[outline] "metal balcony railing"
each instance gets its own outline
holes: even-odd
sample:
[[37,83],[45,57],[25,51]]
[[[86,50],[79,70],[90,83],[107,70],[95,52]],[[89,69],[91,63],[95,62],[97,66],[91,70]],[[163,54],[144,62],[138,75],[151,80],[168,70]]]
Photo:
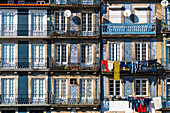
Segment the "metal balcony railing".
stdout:
[[52,36],[63,37],[78,37],[76,36],[87,37],[87,36],[90,37],[99,36],[99,26],[95,24],[93,25],[80,25],[72,24],[74,25],[70,24],[56,24],[54,27],[54,31],[52,32]]
[[156,34],[156,23],[149,23],[143,24],[127,23],[104,23],[106,24],[102,24],[102,34],[105,35],[120,34]]
[[35,25],[31,24],[9,24],[11,25],[7,24],[8,25],[4,24],[1,24],[0,27],[0,36],[50,36],[50,31],[51,33],[50,26],[51,25],[47,25],[43,24],[44,25],[39,24]]
[[95,71],[99,70],[99,65],[100,67],[99,63],[93,63],[93,62],[92,60],[84,59],[86,60],[81,59],[77,59],[78,61],[73,63],[73,62],[70,61],[69,63],[67,62],[58,62],[52,58],[51,58],[49,62],[51,63],[49,65],[50,69],[57,70],[65,70],[70,71],[68,70],[72,71],[70,70],[75,71],[84,71],[82,70],[87,71],[87,70],[90,71]]
[[65,105],[100,105],[100,98],[87,97],[83,98],[84,97],[79,98],[75,98],[61,97],[57,97],[57,95],[52,95],[52,102],[51,100],[52,104]]
[[42,104],[49,104],[49,95],[47,94],[32,94],[28,95],[20,94],[16,95],[18,94],[1,94],[0,104],[2,105],[6,104],[4,105],[10,105],[25,104],[39,105]]
[[17,58],[19,59],[15,58],[2,58],[0,62],[1,66],[0,65],[1,69],[15,69],[20,68],[18,69],[24,68],[22,69],[29,68],[36,69],[47,68],[47,59],[45,58]]
[[160,64],[162,69],[169,70],[170,70],[170,58],[161,58],[161,64]]
[[55,1],[57,0],[51,0],[51,4],[56,4],[69,5],[99,5],[99,0],[61,0]]

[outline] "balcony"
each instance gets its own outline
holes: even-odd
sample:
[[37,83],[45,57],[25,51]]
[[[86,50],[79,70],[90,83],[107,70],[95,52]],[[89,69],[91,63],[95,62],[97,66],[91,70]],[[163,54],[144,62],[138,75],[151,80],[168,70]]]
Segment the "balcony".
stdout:
[[78,62],[76,63],[70,63],[72,62],[69,63],[65,62],[61,63],[57,62],[52,59],[50,59],[50,64],[49,65],[50,69],[58,71],[98,71],[99,69],[99,65],[100,67],[99,63],[91,63],[93,62],[89,63],[85,62],[83,63],[81,62],[80,64],[80,62],[82,59],[81,60],[79,59],[79,64]]
[[[135,73],[139,73],[152,72],[156,72],[159,67],[160,69],[160,65],[158,65],[157,60],[157,59],[153,60],[143,61],[120,61],[120,73],[126,73],[124,72]],[[113,73],[114,71],[114,65],[110,65],[110,64],[105,61],[107,60],[102,61],[102,62],[101,66],[102,65],[101,69],[102,67],[102,72],[105,73],[105,72],[107,73],[111,72],[109,73]]]
[[79,106],[79,105],[84,106],[90,106],[88,105],[93,106],[99,106],[100,104],[100,98],[90,98],[92,97],[88,98],[89,97],[85,98],[82,97],[78,98],[69,98],[65,97],[67,98],[63,97],[57,97],[57,95],[52,95],[51,101],[52,100],[51,102],[52,106],[61,106],[59,105],[64,106],[76,106],[74,105]]
[[28,24],[29,25],[25,24],[19,24],[17,25],[0,25],[0,37],[6,37],[4,36],[8,37],[21,36],[26,36],[28,39],[28,36],[39,37],[45,37],[50,36],[50,31],[51,33],[50,26],[46,25],[39,26],[35,26]]
[[35,106],[36,105],[41,106],[39,105],[44,105],[49,104],[49,95],[47,94],[36,94],[26,95],[22,94],[16,95],[18,94],[14,95],[16,94],[1,94],[0,105],[6,105],[4,106],[11,105],[29,105],[27,104]]
[[3,58],[0,62],[1,66],[0,64],[0,68],[6,70],[6,69],[10,70],[11,68],[11,70],[16,69],[20,69],[18,70],[25,69],[43,69],[47,68],[47,59],[45,58],[23,58],[15,59],[17,58],[13,59],[15,58]]
[[68,24],[67,25],[63,24],[62,25],[58,24],[60,25],[56,24],[58,25],[54,26],[54,30],[55,29],[52,33],[51,36],[54,37],[58,37],[56,38],[63,37],[61,38],[66,37],[77,37],[75,38],[80,37],[88,37],[86,38],[93,37],[98,37],[99,35],[99,26],[97,25],[74,25],[76,24],[72,25]]
[[104,35],[108,35],[123,34],[139,34],[144,35],[149,34],[147,35],[151,34],[149,35],[153,34],[156,34],[156,23],[150,23],[142,24],[126,23],[104,23],[106,24],[102,24],[102,34]]
[[99,5],[99,0],[61,0],[55,1],[57,0],[51,0],[51,4],[55,4],[66,5]]
[[170,59],[168,58],[162,58],[161,61],[161,65],[162,69],[166,70],[170,70]]

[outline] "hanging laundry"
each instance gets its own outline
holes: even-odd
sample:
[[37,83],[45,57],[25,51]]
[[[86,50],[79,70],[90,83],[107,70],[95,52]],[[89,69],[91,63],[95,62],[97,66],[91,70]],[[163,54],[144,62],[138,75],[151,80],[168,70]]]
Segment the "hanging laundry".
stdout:
[[119,81],[120,81],[120,62],[118,61],[114,61],[114,80]]
[[106,72],[109,72],[108,67],[108,65],[107,60],[103,60],[102,62],[103,68],[103,73],[106,66]]
[[133,62],[131,62],[131,66],[132,64],[131,69],[131,73],[133,73],[133,67],[134,69],[133,64]]
[[137,66],[138,62],[133,62],[134,70],[135,74],[137,71]]
[[126,62],[126,66],[127,68],[131,68],[131,62]]
[[109,71],[112,71],[113,69],[114,61],[108,61],[108,67]]
[[120,67],[125,67],[125,62],[120,62]]
[[148,65],[150,66],[154,66],[155,63],[154,60],[148,60]]
[[161,97],[155,97],[153,98],[155,109],[156,110],[158,110],[162,108],[162,102]]

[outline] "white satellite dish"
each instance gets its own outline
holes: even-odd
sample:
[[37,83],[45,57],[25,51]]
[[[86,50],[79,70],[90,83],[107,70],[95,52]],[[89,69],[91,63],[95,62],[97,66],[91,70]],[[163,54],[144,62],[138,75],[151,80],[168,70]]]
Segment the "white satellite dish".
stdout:
[[131,11],[128,9],[124,11],[124,15],[125,17],[129,17],[131,15]]
[[66,10],[64,13],[64,16],[68,18],[69,17],[71,16],[71,11],[70,10]]
[[162,0],[161,3],[162,8],[163,7],[167,7],[169,3],[167,0]]

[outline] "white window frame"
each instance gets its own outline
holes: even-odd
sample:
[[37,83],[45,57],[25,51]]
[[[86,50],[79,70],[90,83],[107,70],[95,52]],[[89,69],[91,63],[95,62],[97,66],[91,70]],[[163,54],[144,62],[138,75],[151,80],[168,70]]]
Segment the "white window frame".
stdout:
[[[58,98],[63,99],[67,99],[68,95],[67,96],[68,92],[68,79],[59,79],[57,78],[53,80],[55,81],[54,84],[54,94],[56,94],[55,90],[56,92],[55,86],[56,88],[55,84],[56,86],[56,80],[59,80],[59,97],[55,97]],[[66,80],[66,90],[65,88],[66,92],[66,96],[64,98],[62,95],[62,89],[61,91],[62,87],[62,80]]]
[[[55,11],[55,16],[54,14],[55,18],[54,16],[55,20],[54,22],[55,22],[54,26],[54,30],[57,32],[62,33],[63,32],[67,32],[67,17],[64,17],[64,13],[64,11],[62,10],[58,11]],[[59,23],[56,22],[56,13],[59,13]],[[56,30],[56,24],[59,24],[59,30]],[[63,16],[65,20],[65,23],[62,23],[62,16]],[[65,24],[65,30],[62,30],[62,25]],[[63,15],[62,15],[62,14],[63,14]]]
[[[33,67],[36,68],[37,66],[36,65],[40,65],[45,66],[45,45],[43,44],[32,44],[32,55],[32,59]],[[40,52],[39,54],[40,50],[39,52],[40,46],[43,46],[43,51],[42,55],[43,54],[42,62],[39,60],[42,59],[38,56],[40,56]],[[33,52],[34,50],[33,46],[36,46],[36,50],[37,48],[36,53],[37,51],[36,55],[36,56],[33,55],[35,52]],[[40,67],[38,66],[39,67],[37,68],[42,68]]]
[[[33,32],[43,32],[44,30],[44,23],[43,22],[44,18],[44,14],[42,13],[33,13],[32,17],[33,21],[33,26],[32,24]],[[34,21],[35,19],[35,23]]]
[[[81,51],[82,53],[82,47],[81,46],[84,45],[85,45],[85,63],[84,63],[81,61],[82,66],[83,64],[88,65],[92,65],[93,63],[93,44],[81,44],[80,46],[80,58],[81,56],[80,60],[82,60],[82,56]],[[88,48],[86,47],[91,46],[92,49],[91,54],[92,52],[91,59],[92,57],[91,62],[88,62],[87,59],[88,54],[89,55],[87,51]],[[89,57],[90,59],[90,56]]]
[[[110,52],[108,53],[111,53],[111,60],[114,61],[121,61],[122,59],[122,44],[120,43],[110,43],[111,45],[111,50],[109,50]],[[117,56],[116,57],[117,53],[115,52],[117,52],[116,48],[117,50],[116,45],[119,45],[120,47],[120,54],[119,52],[120,56],[119,55],[120,59],[121,60],[115,60]],[[114,58],[113,60],[113,55],[112,52],[113,54],[112,50],[114,44]]]
[[148,60],[148,43],[135,43],[135,59],[137,59],[136,56],[136,51],[137,47],[136,49],[136,44],[140,44],[140,61],[144,60],[142,58],[142,44],[146,44],[146,60]]
[[[7,24],[3,23],[3,31],[6,32],[14,32],[15,30],[15,23],[14,25],[15,17],[15,13],[14,12],[12,13],[13,12],[9,13],[5,13],[4,11],[3,16],[3,21],[4,23],[6,17],[6,23]],[[11,21],[10,22],[10,20],[11,20]]]
[[[45,102],[45,79],[37,78],[32,78],[31,81],[31,87],[32,85],[31,91],[33,102],[33,103],[36,102]],[[40,89],[39,84],[40,86],[40,80],[43,80],[43,94],[40,94]],[[33,89],[34,87],[34,80],[36,80],[37,83],[36,84],[37,90],[36,93],[37,91],[36,95]],[[41,95],[42,95],[42,96],[41,97]]]
[[[65,65],[68,64],[68,45],[64,43],[63,44],[59,43],[56,43],[55,46],[55,56],[54,60],[56,63],[61,65],[61,64]],[[66,45],[66,62],[62,62],[62,53],[63,49],[62,51],[62,45]],[[57,54],[56,56],[56,50],[57,52],[56,47],[58,45],[60,45],[60,62],[58,62],[57,63],[56,58]]]
[[[16,68],[15,67],[15,44],[11,44],[7,43],[8,44],[3,43],[5,44],[2,44],[2,56],[4,57],[3,59],[3,63],[2,61],[3,68]],[[7,54],[6,62],[4,61],[5,57],[4,56],[4,50],[5,52],[4,47],[5,46],[7,46],[7,51],[6,56]],[[13,49],[14,53],[10,53],[11,52],[11,48],[9,47],[13,46],[14,51]],[[11,54],[13,54],[14,56],[14,58],[11,57]],[[10,62],[10,60],[11,60],[11,61]],[[12,66],[13,67],[11,67],[11,66]]]
[[[90,100],[93,99],[93,88],[94,90],[93,85],[93,79],[80,79],[81,81],[81,88],[79,89],[82,89],[82,80],[85,80],[85,95],[84,93],[85,97],[82,97],[81,95],[81,97],[83,100],[90,99]],[[92,91],[91,97],[87,97],[87,80],[91,80],[91,85],[92,83],[91,88],[91,93]],[[81,91],[80,90],[80,92],[81,92]]]
[[[94,24],[93,19],[93,12],[82,12],[81,16],[82,14],[81,18],[82,18],[81,22],[82,24],[82,30],[81,28],[82,32],[94,32],[92,31],[94,31],[93,28],[93,22]],[[91,28],[92,26],[91,30],[88,30],[89,27],[87,26],[89,25],[88,21],[89,23],[88,14],[91,14],[92,17],[91,18],[92,23],[91,24]],[[83,14],[86,14],[85,19],[86,17],[86,25],[85,23],[86,30],[84,31],[83,28],[83,24],[82,20],[83,22]]]
[[[135,79],[135,95],[138,96],[148,96],[148,91],[149,93],[148,89],[149,85],[148,87],[149,82],[148,84],[149,80],[147,79]],[[142,80],[146,80],[146,95],[142,95]],[[139,80],[140,80],[140,95],[136,95],[136,81]]]
[[[110,80],[113,80],[114,82],[114,96],[117,96],[116,93],[116,81],[114,79],[110,78],[109,81],[109,96],[112,97],[113,97],[113,95],[110,95]],[[119,82],[120,82],[120,95],[118,95],[118,96],[122,96],[122,89],[121,78]]]
[[[15,85],[16,87],[15,83],[15,79],[13,78],[2,78],[1,81],[2,86],[1,84],[2,89],[1,87],[2,93],[3,94],[1,98],[3,99],[2,102],[3,103],[15,103]],[[7,89],[5,90],[7,90],[7,94],[6,94],[2,91],[4,91],[4,86],[3,88],[4,84],[4,80],[7,80],[7,85],[6,83],[7,87],[6,85]],[[10,94],[10,87],[11,83],[10,85],[10,80],[13,80],[13,86],[11,86],[13,90],[12,92],[14,93]],[[4,94],[5,94],[5,95],[4,96]]]

